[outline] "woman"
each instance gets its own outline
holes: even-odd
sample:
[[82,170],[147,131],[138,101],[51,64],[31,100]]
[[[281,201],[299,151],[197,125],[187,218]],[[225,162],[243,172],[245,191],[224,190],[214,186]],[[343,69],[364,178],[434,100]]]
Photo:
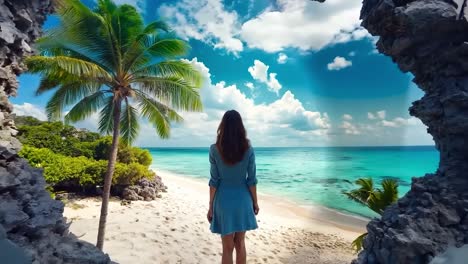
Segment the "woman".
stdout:
[[208,220],[211,224],[211,232],[220,234],[222,239],[223,252],[222,257],[222,264],[229,264],[233,263],[233,251],[236,250],[236,264],[246,264],[245,234],[247,230],[252,230],[257,228],[257,224],[255,216],[259,210],[257,201],[256,184],[257,184],[255,159],[254,152],[246,136],[246,132],[240,114],[234,110],[230,110],[225,113],[218,128],[216,144],[211,145],[209,155],[211,177],[209,182],[210,190],[210,195],[209,210],[207,216]]

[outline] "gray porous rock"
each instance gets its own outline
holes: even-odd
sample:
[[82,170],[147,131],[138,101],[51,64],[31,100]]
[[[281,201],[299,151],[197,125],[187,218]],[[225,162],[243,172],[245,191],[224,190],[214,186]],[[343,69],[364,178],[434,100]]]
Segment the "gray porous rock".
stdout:
[[53,12],[52,0],[0,0],[0,259],[0,263],[10,264],[29,263],[53,263],[100,264],[111,263],[109,256],[100,251],[92,244],[81,241],[68,232],[68,227],[63,216],[63,203],[52,199],[45,189],[46,185],[41,169],[31,168],[26,161],[18,157],[17,153],[21,147],[20,142],[15,138],[17,131],[14,125],[12,112],[13,106],[9,101],[9,97],[16,96],[18,87],[17,76],[25,70],[22,59],[33,52],[33,41],[42,34],[41,27],[47,15]]
[[148,179],[144,178],[140,180],[134,185],[129,186],[124,188],[122,194],[122,199],[132,201],[141,200],[150,201],[162,197],[157,193],[162,192],[166,192],[167,188],[163,183],[161,177],[155,175],[154,179]]
[[362,25],[373,35],[379,37],[377,47],[380,52],[391,57],[403,72],[411,72],[414,76],[414,82],[426,93],[421,99],[413,103],[409,110],[411,115],[419,118],[428,128],[440,153],[440,164],[436,172],[419,178],[413,178],[411,190],[395,204],[388,208],[380,219],[374,219],[367,225],[368,235],[364,242],[364,249],[353,263],[358,264],[418,264],[429,263],[450,248],[459,248],[468,243],[468,134],[468,25],[464,11],[461,15],[461,1],[437,0],[364,0],[361,12]]

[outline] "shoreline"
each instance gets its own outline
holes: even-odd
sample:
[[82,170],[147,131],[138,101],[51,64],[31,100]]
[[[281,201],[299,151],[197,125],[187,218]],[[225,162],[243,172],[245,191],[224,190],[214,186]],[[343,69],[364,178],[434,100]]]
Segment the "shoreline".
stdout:
[[[152,201],[137,201],[125,206],[115,199],[109,202],[109,213],[107,221],[105,242],[103,251],[109,255],[114,263],[126,264],[135,262],[136,258],[140,264],[165,263],[197,263],[204,264],[219,263],[222,251],[220,236],[211,232],[206,217],[208,207],[209,195],[207,182],[162,171],[157,171],[168,188],[166,193],[161,193],[162,197]],[[247,263],[286,263],[347,264],[358,256],[351,248],[351,241],[364,232],[364,226],[356,225],[349,216],[339,215],[314,208],[305,208],[284,199],[259,193],[260,212],[257,217],[258,229],[247,232],[246,241],[248,256]],[[66,204],[64,215],[71,223],[69,231],[79,238],[94,244],[96,239],[101,203],[98,198],[75,199]],[[334,217],[338,217],[336,223],[330,220]]]
[[[353,240],[358,235],[366,232],[366,226],[370,219],[341,212],[337,210],[318,205],[308,205],[300,204],[290,199],[283,197],[277,197],[273,195],[262,192],[258,192],[258,199],[261,213],[265,213],[262,207],[266,207],[266,213],[270,214],[276,211],[282,211],[281,216],[275,215],[275,218],[295,219],[298,225],[305,228],[311,229],[312,231],[333,234],[339,234],[347,239]],[[193,188],[197,189],[201,196],[206,196],[206,205],[209,201],[208,190],[208,182],[197,178],[175,173],[165,170],[154,170],[164,183],[165,179],[176,182],[189,185]],[[329,233],[325,228],[330,228]],[[344,231],[345,233],[341,233],[338,231]]]

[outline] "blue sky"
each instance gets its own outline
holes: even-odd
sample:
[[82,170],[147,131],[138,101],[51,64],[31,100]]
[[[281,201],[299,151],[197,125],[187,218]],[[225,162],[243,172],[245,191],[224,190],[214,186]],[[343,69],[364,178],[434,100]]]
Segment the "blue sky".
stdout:
[[[330,0],[323,4],[301,0],[198,0],[151,1],[139,0],[115,0],[120,4],[125,3],[137,6],[148,22],[163,18],[169,23],[178,36],[188,41],[192,48],[186,59],[201,70],[206,78],[201,93],[205,109],[203,113],[183,113],[186,122],[174,125],[171,140],[159,140],[152,127],[145,120],[136,144],[142,146],[206,146],[214,141],[216,129],[223,112],[232,108],[238,110],[243,115],[252,143],[257,146],[333,146],[374,145],[433,145],[432,138],[426,132],[426,127],[418,120],[408,115],[408,106],[424,94],[411,82],[412,76],[401,72],[391,59],[376,52],[375,41],[359,24],[360,1]],[[50,93],[36,98],[33,93],[38,84],[38,77],[24,74],[20,79],[19,97],[12,99],[18,114],[30,114],[45,119],[44,108]],[[97,115],[75,125],[93,130],[97,128]],[[56,20],[51,16],[45,24],[46,29],[56,25]],[[93,6],[93,0],[85,0],[86,4]]]

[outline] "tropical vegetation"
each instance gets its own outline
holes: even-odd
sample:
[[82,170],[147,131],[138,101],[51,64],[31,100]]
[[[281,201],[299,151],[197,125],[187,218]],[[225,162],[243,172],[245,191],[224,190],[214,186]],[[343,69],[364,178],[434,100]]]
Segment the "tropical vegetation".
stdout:
[[132,5],[117,5],[111,0],[97,0],[95,9],[90,9],[79,0],[58,0],[55,8],[61,23],[38,41],[38,48],[41,54],[27,58],[26,63],[30,72],[40,74],[42,78],[37,91],[38,95],[51,90],[55,91],[46,106],[49,120],[61,120],[63,113],[65,122],[78,122],[99,111],[99,131],[113,136],[105,175],[97,242],[97,248],[103,248],[110,190],[117,159],[120,138],[127,144],[133,142],[139,131],[139,117],[143,117],[155,126],[157,135],[163,138],[170,137],[170,122],[183,120],[177,111],[198,111],[203,109],[198,90],[202,82],[201,74],[189,63],[176,58],[186,54],[189,48],[187,43],[173,36],[164,22],[156,21],[145,25],[142,17]]
[[[398,200],[398,182],[393,179],[384,179],[381,184],[382,188],[383,189],[375,188],[374,183],[372,178],[360,178],[355,181],[355,184],[359,186],[359,187],[348,192],[343,192],[348,198],[358,203],[367,207],[381,216],[385,208],[394,203]],[[365,233],[356,238],[352,243],[352,245],[358,252],[362,249],[364,240],[367,234]]]
[[[75,127],[58,122],[43,122],[31,117],[18,117],[14,120],[18,126],[18,139],[22,142],[23,147],[19,154],[23,158],[27,159],[32,166],[44,169],[44,176],[52,195],[61,191],[73,191],[88,194],[94,194],[104,182],[104,177],[107,167],[107,160],[111,148],[112,138],[108,136],[102,136],[97,133],[76,129]],[[155,173],[149,169],[152,159],[148,150],[121,144],[118,151],[116,167],[112,181],[113,185],[123,186],[132,185],[142,178],[152,179]]]

